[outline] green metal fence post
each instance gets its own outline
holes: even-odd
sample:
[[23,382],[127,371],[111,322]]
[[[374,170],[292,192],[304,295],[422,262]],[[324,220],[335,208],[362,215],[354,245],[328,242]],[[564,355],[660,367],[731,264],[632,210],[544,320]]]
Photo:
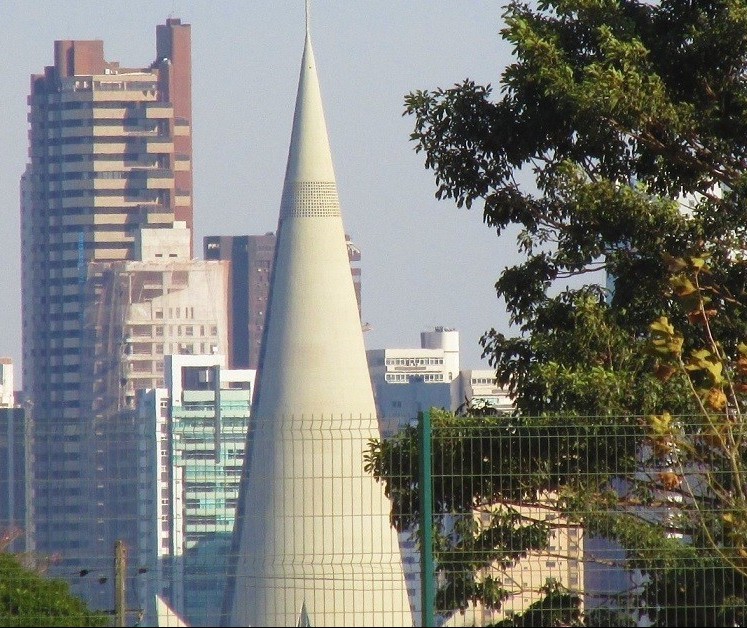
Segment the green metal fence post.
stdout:
[[421,626],[428,628],[435,627],[435,582],[432,529],[433,521],[432,468],[432,433],[430,411],[420,412],[418,425],[419,447],[420,522],[421,540],[420,556],[421,560]]

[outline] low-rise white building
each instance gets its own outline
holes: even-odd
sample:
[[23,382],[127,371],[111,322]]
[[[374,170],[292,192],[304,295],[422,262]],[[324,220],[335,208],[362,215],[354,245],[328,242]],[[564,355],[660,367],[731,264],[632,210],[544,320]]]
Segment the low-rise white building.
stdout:
[[510,397],[507,389],[500,386],[497,381],[495,371],[491,369],[468,369],[461,371],[455,387],[455,394],[453,400],[458,406],[468,403],[488,407],[497,411],[508,412],[513,409],[513,402]]
[[432,331],[421,333],[421,346],[417,348],[392,348],[367,351],[367,355],[382,435],[390,435],[423,412],[433,407],[449,410],[453,408],[453,385],[459,374],[459,331],[439,326]]
[[416,348],[389,348],[366,351],[376,400],[382,434],[389,435],[418,417],[418,413],[435,408],[456,411],[467,402],[478,402],[501,411],[510,411],[513,406],[507,390],[498,385],[494,371],[490,369],[460,369],[459,332],[455,329],[437,325],[433,331],[421,332],[421,346]]

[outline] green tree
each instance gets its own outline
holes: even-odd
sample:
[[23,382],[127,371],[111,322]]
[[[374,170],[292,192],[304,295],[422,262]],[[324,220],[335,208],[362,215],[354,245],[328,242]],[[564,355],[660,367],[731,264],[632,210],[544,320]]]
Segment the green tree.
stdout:
[[96,626],[106,626],[110,624],[110,618],[102,614],[89,610],[83,601],[71,594],[67,583],[61,580],[47,578],[21,565],[14,555],[0,552],[0,625],[5,626],[75,627]]
[[[453,502],[440,507],[464,514],[499,499],[511,503],[511,465],[526,485],[522,499],[539,495],[589,532],[620,543],[626,551],[626,564],[643,575],[638,602],[656,625],[743,625],[747,620],[747,592],[741,545],[745,454],[741,411],[745,390],[729,384],[746,363],[740,350],[747,335],[745,304],[747,232],[747,6],[743,0],[553,0],[531,5],[514,1],[505,8],[502,35],[513,46],[514,60],[502,74],[499,93],[468,80],[447,89],[413,92],[406,97],[406,113],[416,118],[412,139],[436,177],[437,197],[453,199],[458,206],[481,207],[485,223],[500,235],[509,227],[518,228],[517,251],[524,259],[502,271],[495,287],[518,334],[512,338],[491,329],[482,338],[484,353],[514,397],[518,416],[499,421],[483,439],[452,433],[449,447],[491,450],[497,431],[522,428],[530,445],[525,456],[489,457],[489,479],[467,492],[452,491]],[[505,540],[484,546],[480,561],[467,562],[470,574],[458,583],[444,571],[441,592],[455,610],[475,599],[495,608],[506,598],[498,587],[475,590],[474,576],[505,549]],[[414,484],[397,486],[397,456],[413,445],[401,441],[373,446],[369,463],[395,497],[395,523],[404,512],[415,512]],[[450,537],[442,526],[439,565],[465,558],[452,552],[456,544],[473,543],[466,533]],[[509,540],[520,554],[543,544],[528,532],[525,541]],[[707,287],[697,285],[695,276],[707,258]],[[486,468],[462,452],[472,466],[451,469],[456,473]],[[658,509],[668,514],[652,520],[640,514]],[[531,433],[543,428],[561,436],[542,438]],[[517,529],[516,523],[500,522],[495,531]],[[605,621],[628,623],[613,610]],[[455,417],[437,427],[445,437]]]

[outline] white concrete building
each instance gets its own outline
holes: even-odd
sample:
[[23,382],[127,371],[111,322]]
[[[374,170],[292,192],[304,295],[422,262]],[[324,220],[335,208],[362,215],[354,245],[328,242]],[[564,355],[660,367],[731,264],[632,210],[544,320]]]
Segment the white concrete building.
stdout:
[[421,333],[421,346],[417,348],[393,348],[368,350],[367,356],[378,412],[382,434],[386,436],[396,432],[399,428],[418,416],[418,412],[428,410],[433,407],[451,410],[453,406],[453,391],[459,375],[459,331],[440,326],[431,331]]
[[477,405],[483,405],[502,412],[510,412],[513,408],[513,403],[509,395],[508,390],[500,386],[497,381],[495,371],[491,369],[467,369],[460,371],[458,384],[453,391],[454,395],[452,401],[458,407],[468,402]]
[[[419,412],[435,408],[457,411],[467,402],[488,407],[498,412],[510,412],[514,407],[507,390],[498,385],[494,369],[460,369],[458,330],[438,326],[431,332],[421,332],[421,347],[372,350],[367,352],[372,381],[375,389],[383,435],[390,435],[417,418]],[[546,578],[555,578],[571,589],[578,589],[583,578],[583,542],[581,530],[559,521],[551,536],[549,551],[533,553],[520,561],[514,568],[503,571],[498,567],[486,569],[483,573],[500,579],[502,585],[513,594],[500,611],[492,611],[481,606],[470,606],[465,613],[455,613],[446,624],[450,626],[484,625],[504,619],[513,612],[523,612],[538,599]],[[420,568],[417,547],[409,532],[400,534],[401,548],[413,610],[416,616],[420,613]],[[555,513],[542,505],[515,505],[524,517],[549,521],[555,520]],[[477,522],[488,523],[492,511],[500,509],[499,504],[474,511]]]
[[226,564],[233,529],[256,370],[227,370],[224,355],[170,355],[165,358],[165,387],[138,392],[138,407],[140,440],[138,450],[138,529],[137,564],[148,566],[147,576],[139,578],[138,603],[146,612],[146,625],[165,625],[157,614],[156,595],[192,626],[213,626],[217,624],[224,591]]
[[32,541],[28,532],[30,528],[28,519],[33,493],[29,487],[32,436],[26,412],[28,406],[22,407],[16,403],[14,389],[14,367],[11,357],[0,357],[0,533],[2,540],[0,547],[1,551],[19,553],[33,548]]
[[[85,546],[79,550],[88,570],[109,568],[114,541],[122,540],[131,548],[136,546],[139,536],[135,519],[138,433],[136,395],[138,390],[164,387],[164,357],[171,354],[190,355],[224,353],[228,345],[227,303],[228,262],[194,260],[189,257],[190,232],[182,223],[172,229],[143,229],[138,239],[138,256],[144,259],[89,263],[81,291],[83,295],[82,348],[79,390],[84,419],[81,424],[85,461],[80,481],[88,498],[77,514],[87,531]],[[107,588],[99,585],[95,578],[79,578],[75,584],[94,607],[109,605]]]
[[494,369],[460,369],[459,332],[455,329],[437,325],[433,331],[421,331],[421,347],[367,350],[367,355],[380,421],[381,430],[384,435],[390,435],[417,417],[419,413],[436,407],[457,412],[467,401],[486,405],[498,411],[510,411],[513,406],[507,390],[498,385]]

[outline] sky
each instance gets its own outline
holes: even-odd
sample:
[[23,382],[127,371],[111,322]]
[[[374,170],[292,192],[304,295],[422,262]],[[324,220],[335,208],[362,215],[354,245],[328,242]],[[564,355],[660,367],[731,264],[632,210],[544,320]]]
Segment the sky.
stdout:
[[[497,237],[482,221],[481,207],[457,208],[452,200],[435,200],[435,180],[409,138],[415,118],[403,115],[405,94],[418,89],[447,88],[467,78],[497,87],[503,69],[511,60],[510,48],[500,37],[502,4],[501,0],[317,0],[311,2],[311,31],[345,228],[362,253],[362,317],[372,328],[364,335],[367,349],[419,347],[420,333],[441,325],[459,330],[463,368],[486,368],[478,338],[490,327],[511,334],[504,305],[496,298],[494,284],[503,269],[517,260],[515,242],[508,236]],[[174,16],[192,25],[195,250],[200,258],[204,235],[254,235],[276,230],[304,37],[304,0],[78,0],[66,2],[0,0],[0,36],[5,52],[0,68],[0,224],[2,229],[0,299],[0,355],[12,357],[20,379],[21,327],[19,180],[27,162],[27,99],[30,75],[53,63],[53,41],[61,39],[103,39],[106,59],[132,67],[146,67],[155,57],[155,26]]]

